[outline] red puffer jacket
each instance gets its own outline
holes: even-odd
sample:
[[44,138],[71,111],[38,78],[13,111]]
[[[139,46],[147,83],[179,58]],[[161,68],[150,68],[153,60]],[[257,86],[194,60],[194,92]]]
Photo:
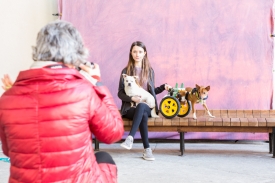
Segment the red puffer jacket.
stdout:
[[4,154],[10,157],[11,163],[9,183],[47,183],[45,182],[73,183],[116,182],[116,166],[109,164],[97,164],[91,142],[91,133],[93,133],[99,141],[109,144],[120,140],[124,131],[123,126],[123,122],[119,112],[108,89],[103,86],[94,86],[82,77],[76,70],[67,68],[57,69],[42,68],[40,69],[33,69],[21,72],[12,88],[5,92],[0,99],[0,135]]

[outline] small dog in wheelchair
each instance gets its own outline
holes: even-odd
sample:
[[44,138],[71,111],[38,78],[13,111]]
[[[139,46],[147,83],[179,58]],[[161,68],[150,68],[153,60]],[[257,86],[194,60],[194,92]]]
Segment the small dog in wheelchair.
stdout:
[[210,117],[214,118],[215,116],[212,115],[209,110],[206,104],[206,100],[208,97],[208,93],[210,89],[210,86],[205,87],[201,86],[200,86],[196,84],[196,88],[186,87],[185,90],[180,90],[179,89],[177,98],[181,101],[183,96],[185,99],[191,102],[192,108],[193,119],[197,119],[196,115],[195,104],[197,103],[201,103]]

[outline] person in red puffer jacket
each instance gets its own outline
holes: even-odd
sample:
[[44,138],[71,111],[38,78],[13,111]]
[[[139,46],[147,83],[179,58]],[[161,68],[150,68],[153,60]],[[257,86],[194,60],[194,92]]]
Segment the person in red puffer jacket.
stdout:
[[[72,24],[64,21],[56,21],[45,25],[38,34],[36,46],[32,49],[34,62],[29,70],[21,71],[14,83],[8,82],[8,77],[4,77],[4,85],[7,90],[0,98],[0,135],[4,154],[11,159],[9,183],[44,183],[48,182],[55,183],[90,183],[99,182],[104,183],[117,182],[117,168],[111,156],[105,152],[94,153],[91,140],[92,134],[100,141],[109,144],[120,140],[124,131],[122,118],[108,89],[99,82],[100,76],[100,70],[97,64],[86,66],[87,51],[83,44],[80,34]],[[74,68],[78,67],[82,68],[80,72]]]

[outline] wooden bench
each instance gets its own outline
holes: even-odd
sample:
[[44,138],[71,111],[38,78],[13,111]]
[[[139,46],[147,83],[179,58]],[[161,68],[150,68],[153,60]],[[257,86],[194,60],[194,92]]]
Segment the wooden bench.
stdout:
[[[171,119],[167,119],[161,116],[160,118],[149,118],[148,123],[148,128],[149,132],[179,132],[180,136],[180,151],[182,156],[185,150],[184,139],[184,132],[230,132],[253,133],[269,133],[269,153],[273,153],[273,158],[275,158],[275,149],[274,151],[275,143],[275,110],[210,110],[212,114],[216,118],[211,118],[206,114],[204,110],[197,110],[197,120],[193,120],[191,113],[187,116],[183,118],[176,117]],[[132,123],[130,119],[123,118],[125,131],[130,131]],[[99,150],[99,142],[95,139],[95,150]]]

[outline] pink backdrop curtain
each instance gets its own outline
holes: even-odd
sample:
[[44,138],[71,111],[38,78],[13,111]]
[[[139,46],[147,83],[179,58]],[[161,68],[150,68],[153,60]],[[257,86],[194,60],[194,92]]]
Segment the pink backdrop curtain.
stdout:
[[[106,1],[98,0],[59,0],[59,9],[62,14],[62,19],[73,23],[82,34],[85,44],[90,49],[90,56],[89,60],[97,63],[101,66],[102,80],[111,91],[119,109],[121,104],[117,96],[118,83],[121,71],[127,64],[131,42],[138,40],[144,42],[147,47],[149,59],[155,72],[157,86],[167,83],[173,86],[177,83],[184,83],[185,86],[210,85],[211,88],[207,102],[210,109],[270,109],[272,104],[272,86],[273,42],[271,36],[273,24],[272,12],[273,0],[225,0],[221,1],[211,0],[160,0],[142,1],[110,0]],[[251,139],[267,139],[267,134],[204,133],[188,133],[186,138]],[[177,133],[150,133],[150,137],[169,138],[178,138]],[[166,93],[164,92],[158,96],[158,103]],[[198,109],[203,109],[198,104]]]

